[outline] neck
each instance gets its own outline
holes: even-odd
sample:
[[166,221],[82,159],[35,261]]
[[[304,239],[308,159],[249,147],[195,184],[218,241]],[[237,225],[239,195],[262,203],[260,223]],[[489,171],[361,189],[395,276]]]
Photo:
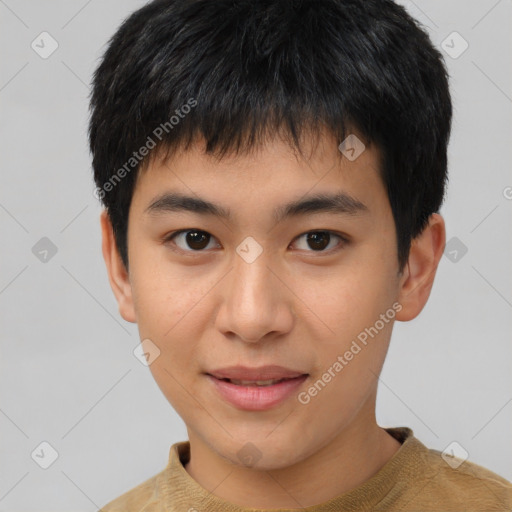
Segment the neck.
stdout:
[[254,508],[301,508],[316,505],[327,501],[364,483],[379,471],[401,446],[397,440],[376,424],[373,407],[370,413],[363,413],[331,441],[314,454],[289,467],[270,470],[260,470],[232,464],[214,451],[198,436],[189,431],[191,461],[184,468],[197,483],[221,499],[243,507]]

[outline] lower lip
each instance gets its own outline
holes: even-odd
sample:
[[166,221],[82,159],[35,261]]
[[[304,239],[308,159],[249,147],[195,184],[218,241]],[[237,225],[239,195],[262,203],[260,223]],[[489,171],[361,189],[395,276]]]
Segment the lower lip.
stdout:
[[274,407],[283,401],[296,391],[308,377],[306,374],[296,378],[287,380],[268,386],[247,386],[237,385],[230,382],[218,379],[210,375],[206,376],[211,380],[222,397],[237,408],[245,410],[258,411],[266,410]]

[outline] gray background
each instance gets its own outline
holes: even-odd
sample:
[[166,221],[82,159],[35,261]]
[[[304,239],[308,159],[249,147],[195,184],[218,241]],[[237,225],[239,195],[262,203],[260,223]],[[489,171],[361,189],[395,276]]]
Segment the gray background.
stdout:
[[[0,0],[0,145],[1,165],[0,214],[2,246],[0,284],[1,335],[0,468],[0,511],[92,511],[165,468],[170,444],[187,438],[184,424],[166,401],[146,368],[132,355],[139,337],[135,326],[122,321],[109,286],[100,250],[99,205],[94,197],[86,135],[90,78],[106,42],[122,20],[144,2],[134,0],[44,1]],[[447,55],[455,112],[450,151],[450,185],[443,210],[452,253],[443,256],[430,301],[421,315],[409,324],[397,323],[379,387],[377,418],[380,426],[410,426],[422,443],[442,451],[455,440],[470,454],[468,458],[512,480],[512,384],[511,311],[512,305],[511,170],[511,93],[512,1],[422,1],[404,2],[412,14],[426,25],[436,46],[451,45],[451,52],[461,52],[461,40],[446,37],[456,30],[470,45],[457,59]],[[60,47],[45,60],[30,47],[43,30],[49,32]],[[45,440],[58,452],[58,459],[47,469],[42,469],[30,455]],[[58,248],[55,255],[34,252],[31,248],[45,236]],[[39,447],[40,463],[50,452]]]

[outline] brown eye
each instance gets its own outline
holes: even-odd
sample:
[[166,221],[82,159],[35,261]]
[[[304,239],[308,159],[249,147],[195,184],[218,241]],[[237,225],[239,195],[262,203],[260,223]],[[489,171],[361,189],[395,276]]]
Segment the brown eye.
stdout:
[[210,234],[204,231],[195,229],[191,229],[189,230],[182,230],[172,235],[168,240],[178,246],[181,250],[189,252],[201,251],[207,248],[212,238]]
[[190,231],[186,233],[185,240],[189,247],[193,248],[195,250],[200,250],[205,248],[208,244],[210,237],[207,233],[199,231]]
[[324,250],[328,245],[330,241],[330,234],[327,232],[315,232],[307,234],[307,242],[313,250]]
[[[305,233],[297,238],[297,245],[299,249],[309,252],[328,252],[332,249],[341,248],[347,241],[347,239],[330,231],[314,231]],[[338,243],[332,243],[334,242],[338,239]]]

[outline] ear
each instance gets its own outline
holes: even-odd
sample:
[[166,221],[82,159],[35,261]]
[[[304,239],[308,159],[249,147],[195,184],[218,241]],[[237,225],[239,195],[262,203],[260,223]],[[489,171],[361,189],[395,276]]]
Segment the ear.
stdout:
[[100,219],[102,235],[102,251],[106,266],[111,287],[118,303],[120,314],[126,321],[136,323],[136,318],[132,295],[132,291],[128,273],[120,256],[116,245],[112,226],[106,210],[101,213]]
[[403,308],[396,315],[396,319],[402,321],[409,321],[416,317],[423,309],[429,297],[437,269],[444,250],[446,237],[444,219],[438,214],[434,213],[430,216],[428,225],[419,236],[412,241],[408,260],[400,280],[399,301]]

